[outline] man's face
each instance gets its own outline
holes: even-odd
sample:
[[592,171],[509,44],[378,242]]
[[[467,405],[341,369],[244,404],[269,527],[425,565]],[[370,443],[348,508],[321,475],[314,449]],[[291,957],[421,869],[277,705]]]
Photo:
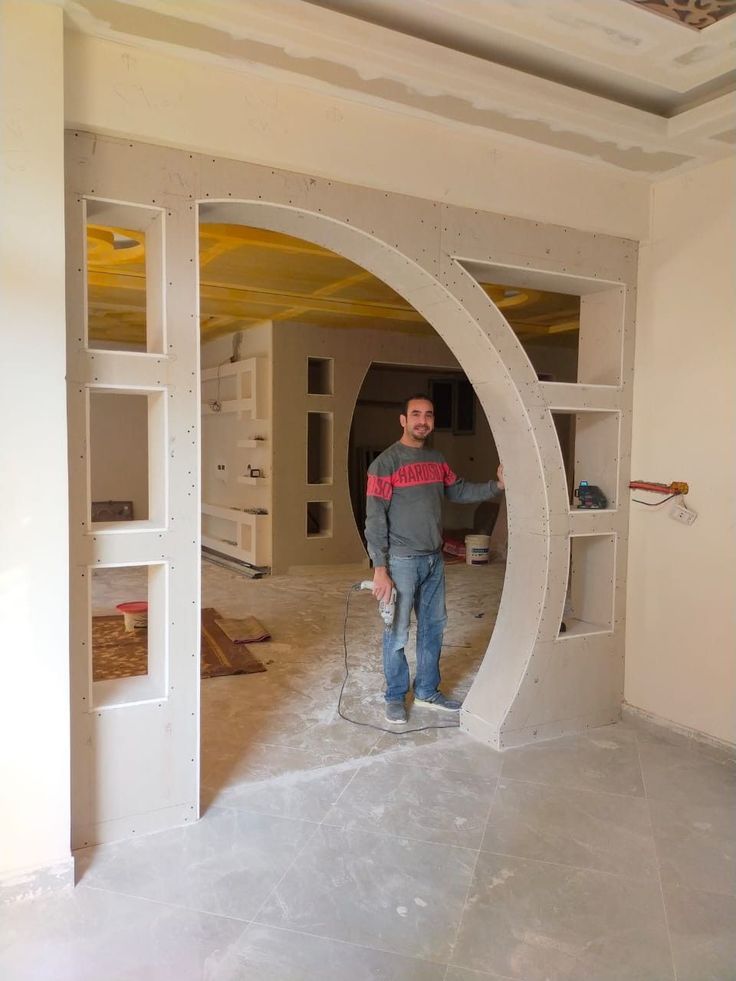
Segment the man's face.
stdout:
[[404,431],[404,436],[422,442],[431,434],[434,428],[434,413],[432,403],[426,400],[417,399],[409,402],[406,415],[402,414],[399,419]]

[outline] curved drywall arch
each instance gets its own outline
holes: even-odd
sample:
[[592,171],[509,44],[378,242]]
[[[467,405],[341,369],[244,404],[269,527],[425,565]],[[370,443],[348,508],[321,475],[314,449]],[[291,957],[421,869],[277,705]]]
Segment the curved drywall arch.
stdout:
[[[508,477],[509,550],[506,578],[497,624],[485,659],[463,708],[462,725],[496,746],[504,745],[503,733],[510,719],[528,729],[529,718],[514,720],[514,708],[525,685],[537,685],[537,644],[555,640],[562,613],[567,573],[567,542],[552,534],[555,517],[567,517],[568,507],[564,470],[556,432],[531,363],[503,315],[453,255],[443,253],[440,243],[444,230],[436,210],[429,204],[427,217],[418,219],[425,232],[417,235],[395,226],[397,215],[372,214],[368,228],[357,226],[354,207],[346,208],[342,216],[328,194],[322,204],[309,192],[309,207],[299,207],[294,194],[284,203],[271,200],[264,193],[259,201],[237,200],[234,188],[226,201],[214,186],[199,208],[202,220],[267,228],[316,243],[343,255],[373,273],[413,304],[445,341],[473,383],[490,424]],[[437,249],[427,248],[433,240]]]

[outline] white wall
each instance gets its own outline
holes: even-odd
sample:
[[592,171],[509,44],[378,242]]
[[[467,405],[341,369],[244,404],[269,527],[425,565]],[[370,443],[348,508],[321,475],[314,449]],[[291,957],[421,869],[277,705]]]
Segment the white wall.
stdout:
[[646,236],[649,184],[644,179],[619,172],[609,166],[492,133],[402,114],[297,87],[274,79],[115,42],[68,33],[65,94],[67,126],[222,156],[465,206],[637,239]]
[[[0,329],[3,333],[0,394],[0,618],[3,624],[3,670],[0,699],[0,883],[8,887],[0,896],[32,894],[50,884],[71,883],[69,777],[69,644],[64,222],[62,8],[0,0],[0,117],[3,126],[0,153]],[[14,873],[45,868],[49,877],[31,879]]]
[[639,316],[636,355],[632,473],[638,478],[658,481],[687,480],[692,490],[686,501],[700,516],[690,528],[669,519],[667,506],[661,511],[634,504],[631,512],[626,663],[626,700],[634,706],[726,741],[736,742],[736,538],[733,496],[736,480],[736,302],[734,272],[736,268],[736,176],[732,162],[720,162],[654,186],[651,241],[641,251]]
[[148,397],[144,395],[92,392],[90,399],[90,460],[92,501],[129,500],[133,501],[133,515],[135,520],[147,520],[149,516],[148,435]]

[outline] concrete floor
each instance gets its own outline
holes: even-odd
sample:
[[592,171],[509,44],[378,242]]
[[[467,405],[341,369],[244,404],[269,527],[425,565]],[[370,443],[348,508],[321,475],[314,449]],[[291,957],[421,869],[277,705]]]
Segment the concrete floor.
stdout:
[[[274,641],[254,650],[268,663],[266,674],[210,680],[202,684],[202,820],[194,826],[77,853],[79,885],[73,893],[3,910],[0,922],[0,976],[6,981],[195,981],[466,981],[503,977],[531,981],[712,981],[736,978],[736,820],[736,764],[728,755],[665,731],[630,722],[497,755],[454,729],[391,736],[337,719],[334,706],[342,679],[342,629],[345,589],[363,574],[357,569],[253,582],[205,563],[203,601],[230,615],[256,614],[273,630]],[[500,594],[504,568],[448,567],[448,627],[443,688],[450,694],[466,693],[487,644]],[[344,706],[349,715],[382,725],[380,624],[370,595],[354,594],[348,634],[353,668]],[[451,717],[418,709],[411,712],[410,726],[451,722]]]

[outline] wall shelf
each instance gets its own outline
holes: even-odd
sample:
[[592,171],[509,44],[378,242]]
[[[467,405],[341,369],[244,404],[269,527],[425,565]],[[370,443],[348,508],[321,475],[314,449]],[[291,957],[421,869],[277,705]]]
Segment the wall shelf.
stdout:
[[[201,370],[200,375],[202,415],[218,415],[237,411],[239,419],[245,412],[254,420],[259,419],[260,397],[258,378],[259,359],[254,357],[235,362],[227,362],[222,365]],[[219,390],[224,385],[230,391],[235,390],[235,397],[223,398],[219,397]],[[214,411],[209,404],[216,396],[221,405],[220,410]]]
[[238,399],[224,400],[220,402],[221,409],[217,410],[213,409],[208,402],[202,401],[202,415],[222,415],[234,412],[241,414],[244,412],[252,413],[254,410],[254,399],[246,398],[248,399]]
[[584,621],[572,617],[568,618],[566,617],[564,621],[566,626],[566,631],[559,633],[558,640],[563,641],[570,638],[591,635],[608,634],[612,633],[612,627],[603,624]]
[[236,442],[236,447],[244,449],[255,449],[266,448],[268,441],[264,439],[260,440],[252,439],[241,439]]
[[270,540],[271,514],[255,514],[235,508],[202,502],[201,511],[203,519],[210,518],[232,523],[232,531],[217,534],[213,531],[203,530],[201,538],[202,545],[229,556],[256,566],[269,565],[268,550]]
[[264,485],[268,484],[268,478],[262,477],[252,477],[244,475],[240,475],[236,478],[238,483],[251,486]]

